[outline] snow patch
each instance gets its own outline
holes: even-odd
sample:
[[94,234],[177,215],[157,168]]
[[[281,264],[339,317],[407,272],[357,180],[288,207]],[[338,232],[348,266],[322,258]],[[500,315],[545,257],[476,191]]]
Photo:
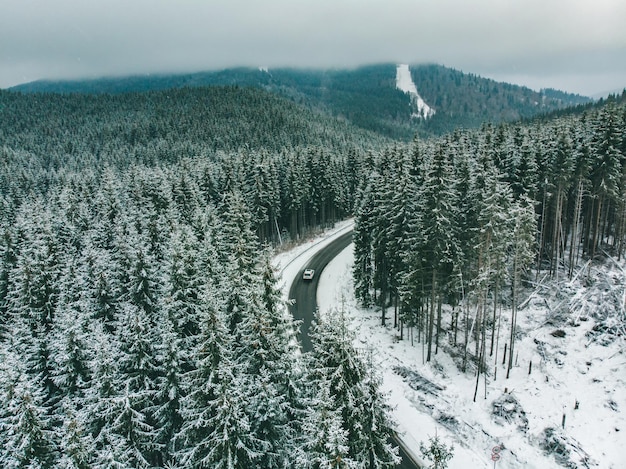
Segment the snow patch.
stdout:
[[427,119],[435,114],[435,110],[428,105],[418,93],[415,83],[413,82],[408,64],[397,64],[396,83],[396,88],[410,95],[413,103],[416,107],[418,111],[411,116],[413,117]]
[[[356,333],[356,347],[370,351],[383,374],[383,390],[387,395],[404,445],[415,455],[420,455],[420,444],[436,434],[447,444],[454,443],[454,457],[449,464],[449,469],[492,469],[491,453],[494,447],[501,446],[498,469],[557,469],[565,467],[620,469],[626,467],[626,454],[622,451],[626,421],[625,335],[611,327],[610,317],[623,312],[626,301],[626,275],[621,264],[612,269],[595,271],[584,268],[571,281],[564,279],[556,284],[539,286],[519,309],[519,335],[516,363],[508,380],[501,358],[493,357],[486,387],[481,377],[479,399],[472,401],[476,375],[459,371],[449,337],[442,341],[441,350],[430,364],[425,363],[423,344],[406,337],[399,341],[399,331],[393,327],[393,307],[387,311],[387,327],[381,327],[381,309],[363,309],[356,303],[352,279],[353,249],[352,244],[329,263],[320,276],[317,301],[321,314],[330,314],[344,308]],[[286,300],[292,280],[318,250],[352,227],[353,220],[347,220],[317,238],[276,256],[273,263],[281,274],[283,295]],[[599,296],[608,297],[615,310],[598,310]],[[532,359],[532,374],[527,373]],[[502,319],[506,325],[506,313]]]

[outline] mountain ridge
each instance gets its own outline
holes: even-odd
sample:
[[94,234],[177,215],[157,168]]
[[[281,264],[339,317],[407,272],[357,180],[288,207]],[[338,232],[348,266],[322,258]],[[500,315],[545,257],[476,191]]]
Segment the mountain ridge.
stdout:
[[423,135],[440,135],[458,128],[475,128],[486,122],[498,123],[518,120],[593,101],[589,98],[556,90],[534,91],[528,88],[501,82],[435,64],[408,65],[410,75],[424,102],[435,111],[428,119],[417,119],[419,102],[396,86],[397,65],[389,63],[369,65],[349,69],[259,68],[244,67],[184,74],[137,75],[124,77],[58,81],[42,80],[12,87],[8,90],[25,93],[44,92],[48,93],[113,94],[164,90],[176,88],[227,85],[261,88],[286,97],[295,102],[327,113],[342,120],[347,120],[359,127],[399,140],[409,140],[417,133]]

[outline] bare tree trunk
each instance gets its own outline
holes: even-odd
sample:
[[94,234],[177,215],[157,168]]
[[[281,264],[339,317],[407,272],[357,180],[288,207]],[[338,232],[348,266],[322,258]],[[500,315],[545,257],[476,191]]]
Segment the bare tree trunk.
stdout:
[[582,178],[580,178],[577,187],[577,192],[573,223],[570,246],[569,265],[569,269],[568,276],[570,280],[572,279],[574,268],[577,261],[577,257],[575,257],[575,250],[578,251],[580,242],[578,233],[579,229],[580,215],[582,208],[583,185]]
[[495,331],[496,325],[497,311],[499,288],[499,282],[497,279],[494,288],[493,311],[493,318],[491,334],[490,347],[490,357],[493,356],[495,339]]
[[596,216],[596,220],[594,224],[593,235],[591,249],[591,254],[590,256],[592,260],[595,257],[595,253],[598,245],[598,241],[600,228],[601,214],[603,203],[602,196],[599,196],[598,199]]
[[431,299],[428,318],[428,338],[427,336],[428,344],[427,357],[426,361],[430,362],[431,358],[432,346],[433,333],[435,314],[436,290],[437,289],[436,280],[436,269],[433,269],[432,276],[432,284]]
[[435,354],[438,354],[439,338],[441,330],[442,308],[442,301],[441,296],[438,296],[437,305],[437,325],[435,333],[435,339],[436,343],[435,346]]
[[480,351],[478,355],[477,370],[475,390],[473,400],[473,402],[476,402],[477,392],[478,392],[479,380],[481,371],[485,372],[484,362],[484,358],[486,345],[486,333],[485,314],[483,314],[483,319],[481,327],[482,332],[480,342]]
[[515,340],[516,319],[517,313],[517,291],[518,275],[517,268],[518,270],[516,254],[514,257],[513,269],[512,298],[511,323],[509,355],[506,378],[508,379],[510,375],[510,371],[513,365],[514,348]]

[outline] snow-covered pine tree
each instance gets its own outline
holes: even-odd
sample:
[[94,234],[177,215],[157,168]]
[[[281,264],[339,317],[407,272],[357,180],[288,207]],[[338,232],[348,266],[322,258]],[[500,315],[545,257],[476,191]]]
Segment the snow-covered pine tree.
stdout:
[[60,292],[57,313],[54,318],[52,330],[50,334],[51,350],[50,354],[52,379],[57,389],[56,400],[66,397],[70,400],[81,397],[85,387],[89,384],[90,376],[89,364],[90,334],[88,324],[92,316],[89,309],[91,305],[85,298],[87,287],[84,269],[80,264],[81,258],[68,259],[62,271],[60,281]]
[[82,414],[77,410],[75,401],[70,398],[66,398],[62,402],[56,414],[63,420],[61,426],[56,428],[56,440],[58,444],[60,455],[57,467],[61,469],[91,469],[95,450],[93,438],[88,429],[86,421],[82,418]]
[[418,331],[418,341],[422,331],[424,298],[425,294],[424,284],[425,260],[421,247],[424,243],[422,226],[422,214],[419,209],[419,192],[422,188],[424,173],[426,168],[425,155],[421,144],[416,139],[405,161],[406,194],[407,202],[404,241],[400,247],[400,253],[404,269],[400,272],[400,283],[399,288],[402,305],[400,315],[401,322],[408,327],[412,343],[414,339],[413,327],[421,327]]
[[213,439],[209,436],[215,430],[217,410],[222,380],[231,379],[232,355],[232,338],[219,311],[223,303],[219,289],[208,283],[201,293],[201,299],[204,305],[200,311],[198,337],[194,340],[195,346],[191,351],[191,369],[182,375],[182,386],[183,394],[180,404],[180,412],[183,419],[180,431],[174,436],[173,445],[175,459],[181,467],[196,467],[217,462],[213,457]]
[[355,296],[363,306],[368,307],[371,305],[372,301],[371,291],[373,287],[373,267],[372,244],[372,232],[374,221],[372,210],[375,199],[374,197],[372,184],[368,183],[364,187],[360,189],[357,198],[353,237],[354,249],[354,261],[353,274],[355,289]]
[[40,203],[35,202],[28,204],[24,204],[16,222],[18,228],[21,232],[21,240],[17,262],[10,275],[9,290],[7,296],[7,313],[11,318],[11,324],[20,332],[16,337],[22,358],[28,362],[28,373],[39,377],[41,385],[45,391],[47,400],[53,396],[55,392],[51,371],[49,335],[51,331],[58,301],[59,289],[58,279],[61,266],[61,257],[60,248],[54,237],[49,215]]
[[160,343],[159,331],[154,325],[155,318],[149,318],[147,310],[130,303],[123,303],[117,331],[119,350],[119,377],[121,388],[110,400],[111,431],[126,439],[130,455],[130,460],[140,466],[146,465],[151,466],[160,464],[162,447],[159,441],[154,414],[156,402],[157,382],[163,372],[157,359],[156,345]]
[[17,260],[17,254],[15,250],[13,229],[0,223],[0,340],[3,339],[7,332],[6,328],[9,320],[7,312],[7,300],[9,289],[9,281],[10,273],[15,267]]
[[508,378],[514,362],[514,355],[516,335],[518,299],[521,286],[522,274],[535,257],[536,219],[534,205],[532,200],[526,197],[523,197],[513,205],[512,216],[514,223],[511,246],[511,271],[510,275],[512,296],[509,353],[506,378]]
[[78,418],[80,422],[85,422],[88,432],[93,438],[93,454],[90,460],[90,466],[97,469],[111,469],[121,467],[129,467],[131,463],[130,453],[126,439],[123,435],[117,434],[114,430],[114,420],[116,416],[113,410],[113,401],[121,394],[123,385],[119,369],[120,352],[117,337],[106,331],[101,321],[91,322],[92,347],[90,351],[90,372],[92,379],[89,386],[85,392],[85,397],[81,402],[82,406],[78,411]]
[[223,291],[226,295],[226,310],[228,327],[231,333],[237,335],[237,328],[240,322],[245,318],[253,304],[251,300],[255,290],[258,286],[258,275],[257,264],[258,244],[257,239],[251,228],[251,216],[239,191],[225,196],[225,200],[221,208],[222,216],[222,222],[217,232],[216,247],[220,262],[224,269],[223,281],[224,287]]
[[244,317],[239,327],[240,337],[234,345],[236,367],[240,372],[247,404],[245,409],[250,425],[250,431],[259,446],[253,449],[260,455],[256,463],[259,467],[272,468],[280,468],[285,466],[293,449],[294,428],[299,423],[292,420],[296,415],[297,397],[293,395],[296,390],[294,383],[295,341],[292,322],[288,320],[284,305],[276,285],[270,256],[267,250],[261,257],[261,278],[257,280],[259,292],[252,297],[253,305],[248,315]]
[[223,469],[244,469],[257,467],[256,462],[259,455],[254,449],[259,446],[251,435],[249,421],[245,411],[247,403],[245,393],[245,383],[241,381],[238,370],[232,360],[231,337],[215,310],[209,307],[202,319],[200,337],[196,354],[196,368],[185,375],[184,382],[186,394],[182,401],[181,413],[184,419],[181,430],[175,437],[176,458],[182,467],[209,467]]
[[592,226],[592,232],[588,254],[593,258],[604,237],[608,242],[609,226],[609,215],[619,195],[619,185],[622,174],[622,160],[625,156],[621,154],[622,140],[620,129],[620,118],[614,104],[610,104],[599,113],[593,135],[593,146],[592,163],[590,176],[592,181],[592,194],[595,199],[594,216]]
[[434,156],[424,176],[424,183],[421,189],[419,198],[420,202],[421,225],[423,244],[417,248],[421,250],[424,261],[425,273],[424,281],[430,293],[427,335],[427,353],[426,362],[431,360],[433,340],[433,332],[437,323],[435,342],[437,346],[441,319],[441,309],[443,300],[447,292],[448,285],[455,266],[459,263],[460,255],[457,237],[457,228],[454,224],[456,217],[456,199],[450,164],[444,149],[439,145],[435,150]]
[[174,463],[174,436],[179,432],[183,422],[183,418],[181,414],[181,401],[183,397],[182,381],[184,372],[191,369],[189,362],[189,350],[185,348],[185,342],[176,332],[172,323],[168,317],[163,317],[159,324],[159,341],[156,345],[156,361],[159,367],[158,374],[155,380],[155,390],[154,403],[150,411],[154,420],[155,427],[157,434],[157,440],[160,450],[160,464],[166,466]]
[[367,469],[391,469],[396,467],[401,461],[397,447],[393,446],[392,442],[394,435],[394,424],[391,418],[391,407],[381,389],[382,379],[378,373],[370,351],[368,353],[366,374],[364,383],[365,393],[364,397],[362,419],[364,430],[364,439],[361,443],[360,454],[354,458],[358,461],[364,461]]
[[0,356],[2,363],[0,385],[0,448],[0,465],[7,469],[30,468],[48,469],[56,467],[59,455],[54,439],[50,416],[50,410],[46,404],[46,395],[39,382],[40,377],[26,372],[24,362],[13,352],[6,350],[0,350]]
[[374,265],[373,278],[373,289],[379,291],[378,303],[381,308],[381,325],[386,326],[386,311],[390,293],[392,268],[391,263],[396,257],[390,253],[390,237],[392,233],[390,213],[393,209],[391,205],[393,192],[396,184],[394,170],[395,163],[400,161],[396,147],[382,152],[377,163],[377,171],[372,180],[373,188],[377,201],[372,211],[373,221],[371,234],[372,238],[372,253]]
[[162,292],[159,296],[164,317],[170,322],[171,326],[178,337],[185,342],[185,349],[191,345],[190,340],[199,333],[199,317],[202,306],[201,293],[207,278],[200,261],[200,244],[192,230],[186,225],[176,225],[173,229],[167,246],[163,269]]
[[[313,349],[309,358],[309,398],[315,403],[316,395],[324,392],[324,387],[328,387],[330,411],[336,412],[341,419],[341,427],[346,433],[347,457],[359,467],[367,467],[371,460],[379,461],[384,465],[375,467],[393,467],[392,461],[395,461],[394,451],[391,446],[378,444],[391,433],[390,421],[384,417],[387,407],[377,405],[382,403],[381,397],[377,392],[377,382],[371,381],[363,359],[353,345],[353,333],[349,330],[344,312],[339,311],[326,318],[318,316],[312,336]],[[385,466],[386,462],[392,465]],[[327,404],[321,403],[322,407]]]
[[303,442],[298,448],[292,466],[304,469],[355,469],[359,467],[368,467],[359,464],[349,456],[348,437],[348,431],[343,428],[341,410],[336,408],[330,390],[330,383],[326,378],[317,383],[315,395],[311,396],[310,403],[307,407],[302,429],[303,433]]

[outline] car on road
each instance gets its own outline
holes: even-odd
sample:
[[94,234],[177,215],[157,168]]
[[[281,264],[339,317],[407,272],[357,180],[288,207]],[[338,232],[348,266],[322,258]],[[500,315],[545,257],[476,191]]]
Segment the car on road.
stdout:
[[303,280],[308,281],[312,280],[314,276],[315,271],[312,269],[305,269],[303,273]]

